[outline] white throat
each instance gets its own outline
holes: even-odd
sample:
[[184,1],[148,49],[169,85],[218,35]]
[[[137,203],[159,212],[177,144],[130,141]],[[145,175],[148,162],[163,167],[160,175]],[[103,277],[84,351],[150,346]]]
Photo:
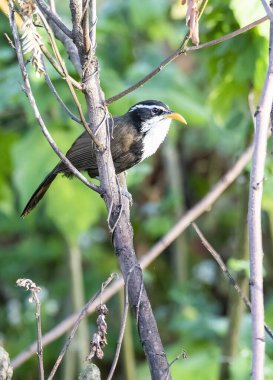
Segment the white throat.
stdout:
[[157,150],[160,145],[164,140],[169,130],[171,120],[167,118],[162,119],[162,117],[158,117],[158,120],[157,118],[153,118],[149,124],[149,122],[144,125],[142,129],[143,132],[147,131],[147,132],[143,140],[143,156],[141,161],[154,154]]

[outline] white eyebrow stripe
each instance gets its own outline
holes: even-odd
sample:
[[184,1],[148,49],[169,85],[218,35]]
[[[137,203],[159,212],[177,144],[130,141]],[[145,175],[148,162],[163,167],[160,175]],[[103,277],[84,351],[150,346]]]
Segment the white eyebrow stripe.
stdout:
[[134,110],[143,108],[150,109],[157,108],[162,110],[166,112],[167,111],[169,110],[163,107],[164,106],[156,105],[144,105],[138,104],[140,105],[136,105],[132,107],[129,111],[130,112],[134,111]]

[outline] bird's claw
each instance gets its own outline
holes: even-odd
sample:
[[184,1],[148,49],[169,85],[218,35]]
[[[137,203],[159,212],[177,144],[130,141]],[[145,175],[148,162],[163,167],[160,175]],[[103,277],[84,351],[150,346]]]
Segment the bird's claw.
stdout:
[[130,206],[131,208],[133,204],[133,199],[131,193],[124,189],[121,189],[121,194],[127,198],[129,202]]

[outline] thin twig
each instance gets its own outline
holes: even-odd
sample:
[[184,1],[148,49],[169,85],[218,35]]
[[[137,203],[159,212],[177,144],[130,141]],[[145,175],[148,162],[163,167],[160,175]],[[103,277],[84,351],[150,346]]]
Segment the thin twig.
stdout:
[[60,65],[63,72],[63,76],[67,84],[73,99],[77,107],[80,117],[82,124],[96,146],[101,152],[105,149],[101,143],[93,133],[85,119],[83,111],[80,103],[74,89],[69,76],[65,63],[62,58],[59,51],[52,32],[45,18],[41,12],[39,14],[47,32],[51,43],[52,48],[57,59]]
[[36,314],[35,312],[37,331],[37,351],[39,366],[39,378],[40,380],[44,380],[44,375],[43,356],[42,336],[41,321],[41,306],[40,301],[38,297],[37,292],[32,292],[32,296],[36,306]]
[[273,15],[272,10],[269,4],[268,4],[266,0],[261,0],[261,1],[266,12],[268,17],[269,17],[270,21],[273,22]]
[[97,21],[96,10],[96,2],[93,2],[93,0],[90,4],[90,38],[92,49],[94,52],[96,48],[96,25]]
[[[245,304],[250,311],[252,310],[251,303],[247,296],[243,294],[239,285],[234,278],[223,261],[220,255],[211,245],[200,230],[198,226],[194,223],[192,223],[192,225],[199,237],[201,241],[204,246],[213,257],[222,271],[224,275],[239,295],[244,304]],[[273,332],[265,322],[264,327],[264,328],[270,338],[273,339]]]
[[118,100],[140,87],[156,75],[165,68],[168,64],[172,62],[176,59],[181,55],[186,53],[190,51],[200,50],[200,49],[218,44],[241,34],[251,29],[269,19],[265,16],[248,25],[226,35],[214,40],[195,46],[186,47],[188,39],[188,33],[184,38],[182,43],[180,47],[166,58],[152,71],[142,79],[118,94],[111,97],[106,100],[106,104],[108,105]]
[[271,37],[270,42],[270,51],[268,68],[259,105],[255,114],[256,118],[254,141],[254,150],[252,160],[252,166],[250,180],[248,216],[249,249],[250,253],[250,284],[252,307],[252,380],[264,379],[265,342],[264,335],[264,309],[263,286],[263,246],[261,213],[263,189],[264,171],[266,159],[267,145],[267,136],[273,99],[273,42]]
[[92,48],[91,50],[91,43],[89,33],[89,14],[88,10],[89,6],[89,0],[84,0],[83,3],[83,10],[82,19],[81,23],[83,32],[83,40],[84,48],[86,52],[90,52],[91,55],[93,50]]
[[77,48],[72,39],[60,29],[56,23],[54,23],[51,18],[47,16],[46,12],[40,7],[40,11],[44,14],[47,19],[48,23],[50,26],[56,38],[60,41],[61,41],[67,52],[70,60],[79,74],[81,74],[81,65]]
[[72,39],[72,33],[65,25],[61,20],[56,13],[53,13],[48,5],[42,0],[36,0],[37,3],[39,8],[47,17],[48,18],[55,23],[58,27],[64,33],[71,39]]
[[167,65],[173,61],[182,54],[184,53],[186,44],[188,43],[188,35],[186,35],[183,40],[180,48],[178,49],[166,58],[153,70],[143,78],[139,81],[129,87],[121,92],[109,98],[105,101],[107,105],[109,105],[127,95],[143,85],[164,69]]
[[95,293],[95,294],[82,309],[79,314],[77,319],[75,322],[71,332],[66,341],[57,359],[49,376],[47,380],[52,380],[64,356],[67,351],[72,340],[83,318],[87,315],[88,311],[88,310],[95,301],[102,295],[104,291],[112,281],[117,275],[115,273],[110,275],[108,279],[103,283],[101,289]]
[[8,42],[12,48],[12,49],[16,49],[13,42],[10,37],[9,37],[7,33],[4,33],[4,35],[6,38]]
[[178,360],[182,357],[184,359],[186,359],[188,357],[187,353],[184,349],[179,353],[181,354],[179,354],[170,362],[169,367],[170,367]]
[[262,23],[268,20],[268,16],[265,16],[243,27],[225,35],[221,37],[196,46],[192,46],[188,47],[185,49],[185,53],[189,52],[190,51],[194,51],[198,50],[218,44],[228,40],[237,36],[247,31],[252,29]]
[[63,109],[69,116],[71,119],[80,124],[82,124],[81,120],[69,110],[69,109],[61,98],[59,94],[53,84],[48,74],[45,64],[44,65],[44,70],[45,79],[52,93],[57,100],[60,105]]
[[109,374],[107,378],[107,380],[111,380],[113,377],[116,367],[120,353],[122,343],[124,335],[126,324],[128,313],[129,306],[128,291],[128,286],[130,275],[133,271],[130,271],[127,277],[124,289],[124,305],[123,309],[121,325],[117,343],[116,351],[114,357]]
[[[252,145],[246,149],[232,167],[198,203],[184,214],[181,218],[169,231],[166,235],[162,238],[140,259],[139,263],[142,268],[146,268],[181,234],[182,234],[191,223],[204,213],[209,210],[222,194],[234,181],[242,172],[250,160],[252,155],[253,149]],[[44,335],[43,340],[44,346],[54,341],[68,331],[75,322],[77,318],[77,314],[73,314],[61,322],[50,331]],[[32,343],[29,347],[15,357],[12,361],[12,365],[14,368],[18,367],[30,358],[35,352],[36,348],[36,344]],[[111,285],[104,293],[101,299],[104,303],[118,292],[125,283],[121,277]],[[96,309],[97,304],[93,304],[89,309],[87,313],[89,314],[93,313]]]
[[[41,318],[41,306],[38,294],[41,290],[41,288],[36,285],[32,280],[23,278],[24,279],[18,279],[16,282],[17,286],[18,286],[22,287],[31,292],[31,297],[30,302],[34,302],[36,307],[35,317],[36,317],[37,339],[37,350],[38,362],[39,376],[39,380],[44,380],[44,374],[43,351],[42,339]],[[11,6],[11,0],[9,0],[9,6]]]
[[[61,67],[50,53],[45,46],[46,45],[40,45],[40,47],[43,53],[47,59],[55,69],[61,76],[63,79],[64,77],[63,71]],[[69,75],[68,74],[68,78],[74,87],[81,91],[82,89],[82,85]]]
[[[169,364],[169,368],[177,361],[182,357],[183,359],[187,359],[188,358],[188,354],[187,354],[186,350],[183,349]],[[167,377],[166,378],[167,380]]]
[[55,152],[64,163],[74,175],[90,188],[97,192],[101,195],[101,189],[97,186],[85,178],[72,164],[68,159],[60,150],[50,134],[41,116],[34,97],[32,91],[24,61],[17,28],[14,19],[14,10],[12,0],[9,0],[10,12],[10,23],[14,39],[19,66],[21,71],[24,83],[24,89],[26,93],[35,115],[36,119],[40,126],[42,131],[50,145]]

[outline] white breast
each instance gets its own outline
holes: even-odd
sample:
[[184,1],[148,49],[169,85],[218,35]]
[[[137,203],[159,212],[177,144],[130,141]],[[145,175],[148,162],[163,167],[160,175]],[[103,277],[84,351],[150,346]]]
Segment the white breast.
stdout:
[[145,128],[142,129],[143,132],[147,131],[147,133],[144,138],[143,145],[143,156],[141,161],[152,155],[156,152],[160,145],[164,140],[169,130],[170,125],[171,121],[170,119],[163,119],[159,117],[159,120],[155,120],[156,118],[151,119],[153,120],[152,124],[146,123],[145,124]]

